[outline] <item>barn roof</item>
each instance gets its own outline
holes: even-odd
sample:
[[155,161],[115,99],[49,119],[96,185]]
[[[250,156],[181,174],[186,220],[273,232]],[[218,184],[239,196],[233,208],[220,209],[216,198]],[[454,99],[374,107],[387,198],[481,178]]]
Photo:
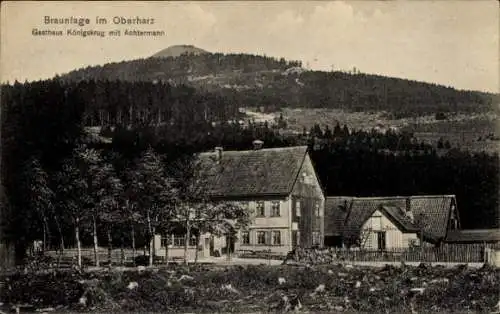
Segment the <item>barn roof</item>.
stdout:
[[349,238],[358,235],[363,225],[375,211],[385,204],[387,206],[406,207],[406,199],[402,197],[363,197],[357,198],[357,197],[352,199],[349,212],[344,223],[343,236]]
[[446,237],[445,242],[452,243],[472,243],[495,242],[500,242],[500,229],[470,229],[468,230],[453,230],[449,231]]
[[[455,202],[455,195],[425,195],[423,196],[415,196],[405,197],[401,196],[387,197],[352,197],[350,203],[348,214],[343,225],[342,236],[349,237],[355,236],[359,233],[364,222],[378,209],[384,208],[385,213],[398,223],[401,228],[413,229],[401,217],[406,210],[411,210],[414,217],[414,227],[423,226],[424,235],[430,240],[435,241],[443,240],[446,235],[451,212],[451,207]],[[330,224],[325,221],[325,225]]]
[[325,217],[324,227],[324,231],[326,236],[339,236],[342,234],[343,226],[351,201],[352,197],[344,197],[327,197],[325,201],[324,217]]
[[380,211],[394,224],[398,227],[398,229],[405,233],[418,232],[419,230],[418,226],[405,214],[405,210],[399,207],[395,206],[382,206],[380,207]]
[[442,240],[446,236],[451,212],[451,206],[456,203],[454,195],[437,195],[433,196],[417,196],[411,197],[411,210],[413,211],[416,223],[423,226],[423,231],[431,236],[436,240]]
[[290,147],[261,149],[241,151],[229,151],[213,152],[203,153],[199,155],[201,168],[200,172],[204,178],[204,184],[208,190],[208,194],[213,197],[227,197],[270,196],[285,196],[290,194],[298,175],[307,154],[307,146],[299,146],[295,147]]

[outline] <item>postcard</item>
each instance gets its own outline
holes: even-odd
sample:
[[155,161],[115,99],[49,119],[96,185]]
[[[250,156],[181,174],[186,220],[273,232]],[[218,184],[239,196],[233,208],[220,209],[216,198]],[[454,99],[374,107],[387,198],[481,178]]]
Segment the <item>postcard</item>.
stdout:
[[1,181],[0,188],[0,312],[160,312],[165,313],[360,312],[500,312],[499,153],[499,9],[495,1],[3,1],[0,12]]

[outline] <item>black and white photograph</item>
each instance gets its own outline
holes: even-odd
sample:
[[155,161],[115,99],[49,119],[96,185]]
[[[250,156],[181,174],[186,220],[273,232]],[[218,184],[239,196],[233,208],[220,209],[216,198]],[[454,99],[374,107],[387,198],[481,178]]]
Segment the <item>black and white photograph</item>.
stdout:
[[0,313],[500,313],[500,160],[498,152],[500,141],[500,9],[498,1],[372,1],[2,1],[0,12],[0,152]]

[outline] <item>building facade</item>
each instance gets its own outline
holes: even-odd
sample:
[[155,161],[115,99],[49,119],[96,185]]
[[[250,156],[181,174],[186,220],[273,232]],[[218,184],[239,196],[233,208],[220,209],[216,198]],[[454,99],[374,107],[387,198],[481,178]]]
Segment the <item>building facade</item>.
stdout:
[[[262,148],[263,142],[255,141],[253,150],[239,151],[224,151],[218,147],[214,151],[200,154],[201,168],[200,175],[204,177],[207,193],[212,200],[218,202],[236,202],[250,211],[252,223],[244,230],[239,230],[234,241],[224,237],[218,238],[208,234],[200,235],[200,242],[190,246],[188,255],[193,256],[197,247],[200,256],[225,254],[229,251],[233,253],[268,250],[274,254],[285,255],[295,247],[299,245],[304,247],[323,246],[324,232],[324,209],[325,197],[306,146],[277,148]],[[174,240],[169,249],[169,256],[175,256],[177,252],[184,255],[184,240]],[[158,255],[165,255],[163,236],[157,235],[154,240]]]
[[403,222],[403,218],[401,214],[398,220],[397,215],[389,214],[386,208],[382,207],[381,209],[375,211],[361,227],[361,235],[360,248],[371,250],[385,250],[414,247],[419,245],[419,229],[409,221]]

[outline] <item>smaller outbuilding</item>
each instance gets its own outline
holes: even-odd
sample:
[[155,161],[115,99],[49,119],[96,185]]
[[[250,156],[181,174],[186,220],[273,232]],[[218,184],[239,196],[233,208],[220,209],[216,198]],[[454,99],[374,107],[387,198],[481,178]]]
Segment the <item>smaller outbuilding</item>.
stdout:
[[500,244],[500,229],[464,229],[460,230],[452,230],[448,231],[446,238],[444,242],[446,243],[467,244],[479,243]]

